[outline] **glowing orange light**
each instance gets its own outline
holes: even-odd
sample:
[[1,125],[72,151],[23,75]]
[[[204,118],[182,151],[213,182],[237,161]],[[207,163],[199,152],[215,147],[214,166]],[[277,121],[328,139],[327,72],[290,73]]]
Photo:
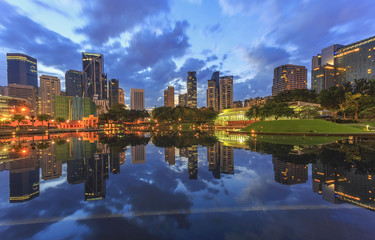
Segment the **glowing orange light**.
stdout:
[[21,111],[25,111],[27,109],[23,108],[22,107]]

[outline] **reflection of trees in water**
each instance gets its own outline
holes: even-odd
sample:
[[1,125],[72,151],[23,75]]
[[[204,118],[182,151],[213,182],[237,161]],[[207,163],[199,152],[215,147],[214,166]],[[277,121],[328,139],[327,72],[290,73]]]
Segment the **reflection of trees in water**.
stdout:
[[128,146],[142,145],[146,145],[149,143],[150,137],[148,137],[141,135],[141,136],[134,134],[119,134],[112,136],[100,135],[99,140],[101,143],[106,144],[111,148],[111,150],[118,152],[124,151]]
[[189,147],[195,145],[209,146],[213,146],[218,140],[216,137],[209,134],[199,134],[188,132],[190,133],[178,134],[158,135],[154,135],[152,138],[152,142],[155,146],[164,148],[167,147],[174,147],[172,146],[179,148]]

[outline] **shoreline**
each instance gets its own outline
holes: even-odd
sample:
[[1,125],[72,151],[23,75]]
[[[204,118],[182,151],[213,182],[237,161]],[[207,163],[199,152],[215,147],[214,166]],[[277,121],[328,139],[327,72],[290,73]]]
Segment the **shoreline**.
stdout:
[[49,129],[42,129],[44,130],[28,131],[22,131],[18,132],[12,131],[0,132],[0,137],[16,136],[27,135],[32,135],[49,134],[64,133],[83,132],[98,132],[105,131],[102,129],[53,129],[47,130]]
[[247,134],[266,135],[272,135],[291,136],[375,136],[375,132],[354,133],[312,133],[308,132],[304,133],[303,132],[299,133],[285,132],[261,132],[241,131],[235,131],[231,130],[233,131],[225,131],[228,133],[242,134],[249,135]]

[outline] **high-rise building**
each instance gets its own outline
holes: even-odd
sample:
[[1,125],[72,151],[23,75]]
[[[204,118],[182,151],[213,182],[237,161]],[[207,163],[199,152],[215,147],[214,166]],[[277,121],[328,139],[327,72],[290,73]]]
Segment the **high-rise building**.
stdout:
[[54,96],[59,96],[61,92],[60,86],[60,80],[58,77],[43,75],[41,76],[40,77],[40,84],[39,93],[40,101],[39,114],[47,114],[51,116],[52,117],[54,117],[54,113],[53,104]]
[[83,183],[84,179],[84,160],[82,159],[75,159],[67,162],[67,180],[69,184],[76,184]]
[[82,55],[83,66],[83,70],[87,75],[87,81],[84,85],[85,96],[92,97],[97,96],[98,99],[107,99],[107,77],[104,73],[104,58],[102,54],[91,53],[87,53],[83,52]]
[[187,107],[187,93],[183,94],[179,94],[179,106]]
[[37,91],[33,86],[23,85],[13,84],[9,84],[8,87],[8,93],[10,97],[19,98],[25,99],[30,102],[31,105],[30,114],[36,116],[38,112],[37,109]]
[[131,158],[132,156],[131,163],[134,164],[145,163],[146,159],[145,154],[145,145],[136,145],[131,147]]
[[115,104],[119,104],[119,80],[117,79],[111,79],[109,83],[109,103],[110,107],[113,107]]
[[27,55],[19,53],[7,53],[7,67],[8,85],[13,84],[25,85],[34,87],[36,89],[38,88],[37,73],[37,60]]
[[189,179],[197,179],[198,169],[198,146],[196,145],[192,145],[194,146],[188,147],[188,167]]
[[107,167],[108,163],[108,159],[104,157],[104,154],[95,154],[93,158],[86,159],[84,174],[85,184],[85,194],[84,201],[97,200],[104,199],[106,195],[106,176],[108,175],[108,171]]
[[96,107],[92,99],[88,98],[77,97],[67,96],[59,96],[55,95],[53,103],[54,109],[54,117],[56,118],[60,117],[69,120],[82,120],[83,117],[88,117],[91,115],[96,116]]
[[321,54],[316,55],[312,58],[311,81],[311,88],[318,93],[324,89],[328,89],[331,87],[336,85],[335,77],[334,62],[334,54],[342,45],[335,44],[329,47],[322,49]]
[[165,150],[165,162],[168,162],[170,166],[176,165],[175,164],[175,147],[166,147]]
[[54,145],[50,145],[48,148],[42,149],[39,150],[39,156],[40,164],[42,171],[42,179],[46,181],[47,180],[58,178],[62,176],[62,162],[55,159],[55,156]]
[[334,64],[336,72],[335,74],[336,78],[336,84],[340,86],[348,82],[353,83],[357,79],[375,79],[375,37],[371,37],[345,46],[340,48],[335,52],[334,57]]
[[233,108],[233,76],[223,76],[225,77],[220,77],[219,87],[219,110],[221,111],[225,109],[232,108]]
[[85,96],[83,95],[84,93],[83,89],[85,84],[87,83],[87,74],[88,73],[74,70],[68,70],[70,71],[66,71],[65,78],[65,82],[66,96],[82,97],[87,97],[87,93],[85,93]]
[[144,89],[133,89],[132,87],[131,92],[131,109],[136,110],[144,110],[145,108],[145,103],[144,99],[145,99],[144,93]]
[[121,104],[125,105],[125,97],[124,90],[121,88],[119,88],[119,104]]
[[168,107],[172,107],[173,109],[174,105],[174,87],[172,86],[167,86],[169,87],[165,90],[164,91],[164,106]]
[[209,169],[212,173],[215,178],[220,179],[220,175],[221,173],[226,174],[234,174],[234,152],[233,147],[226,146],[220,142],[218,142],[211,146],[207,147],[207,157],[209,164]]
[[308,178],[308,165],[306,164],[298,164],[287,162],[280,160],[276,157],[272,156],[273,163],[274,167],[275,181],[279,183],[287,185],[291,185],[303,183],[307,182]]
[[244,107],[243,104],[244,103],[240,100],[236,101],[233,102],[233,107],[236,108],[240,108]]
[[187,106],[192,108],[196,108],[197,106],[197,83],[196,72],[194,71],[190,71],[188,72],[187,83]]
[[208,80],[207,99],[207,108],[212,108],[216,111],[219,111],[219,99],[220,101],[219,92],[220,87],[219,84],[219,74],[221,74],[217,71],[212,74],[211,80]]
[[307,69],[303,66],[288,64],[286,65],[282,65],[274,69],[274,76],[272,90],[272,96],[276,96],[279,93],[286,90],[303,89],[307,89]]

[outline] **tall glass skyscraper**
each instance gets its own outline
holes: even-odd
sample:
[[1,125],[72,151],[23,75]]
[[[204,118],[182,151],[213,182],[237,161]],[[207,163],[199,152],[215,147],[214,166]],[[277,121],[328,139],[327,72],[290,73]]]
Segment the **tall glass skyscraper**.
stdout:
[[37,60],[27,55],[19,53],[7,53],[7,66],[8,84],[16,84],[23,85],[32,86],[36,89],[38,88],[37,71]]
[[194,71],[190,71],[188,72],[187,83],[187,106],[193,108],[197,107],[197,83],[196,72]]
[[65,78],[65,83],[66,95],[69,96],[82,97],[86,97],[87,93],[86,92],[86,96],[83,96],[83,88],[85,83],[87,83],[87,74],[88,73],[74,70],[68,70],[70,71],[66,71]]
[[87,94],[88,97],[92,97],[97,96],[98,99],[107,99],[107,77],[104,73],[104,58],[102,54],[91,53],[87,53],[83,52],[82,55],[83,66],[83,70],[87,75],[87,83],[84,84],[84,90]]
[[112,107],[116,104],[119,104],[119,80],[117,79],[111,79],[109,83],[109,101],[110,107]]

